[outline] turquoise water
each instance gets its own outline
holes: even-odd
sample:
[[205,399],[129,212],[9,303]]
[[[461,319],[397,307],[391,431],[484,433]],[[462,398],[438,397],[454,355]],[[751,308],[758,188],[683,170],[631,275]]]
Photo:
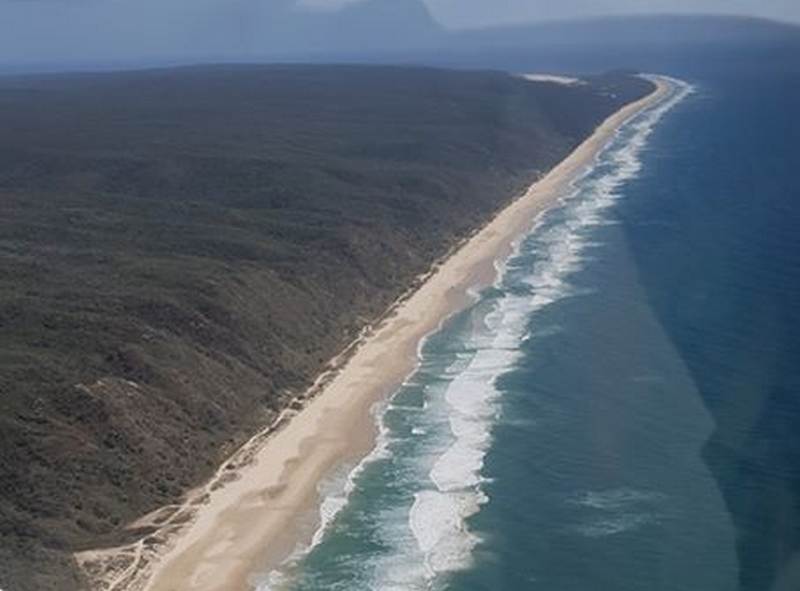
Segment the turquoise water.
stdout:
[[[746,184],[727,184],[723,203],[715,202],[715,176],[730,180],[732,174],[716,162],[754,144],[754,129],[730,124],[763,103],[739,90],[738,79],[698,79],[693,86],[678,82],[670,99],[627,123],[587,172],[562,197],[561,204],[544,215],[503,265],[496,285],[424,343],[418,369],[384,407],[375,410],[381,433],[378,448],[357,467],[348,467],[324,485],[323,525],[310,548],[301,549],[286,566],[264,578],[260,590],[604,590],[769,589],[780,565],[773,531],[760,527],[781,512],[755,494],[748,503],[735,503],[754,481],[742,467],[765,448],[756,431],[747,434],[739,427],[762,428],[756,419],[770,409],[768,384],[746,381],[723,361],[735,354],[750,326],[747,304],[773,294],[770,310],[792,301],[793,289],[765,291],[764,272],[745,280],[765,264],[752,231],[742,238],[754,201],[784,204],[787,224],[796,222],[797,204],[776,198],[786,192],[780,183],[759,193]],[[765,174],[791,162],[775,157],[788,149],[765,137],[760,149]],[[790,431],[765,431],[773,447],[793,453],[782,441],[794,441]],[[769,485],[791,496],[794,476],[783,471]],[[774,356],[750,362],[751,366],[774,367]],[[798,416],[784,404],[776,417]],[[747,175],[757,169],[726,161]],[[788,268],[800,271],[791,255],[783,259]],[[797,375],[793,364],[787,363],[782,376]],[[781,463],[768,457],[767,465],[781,471]]]

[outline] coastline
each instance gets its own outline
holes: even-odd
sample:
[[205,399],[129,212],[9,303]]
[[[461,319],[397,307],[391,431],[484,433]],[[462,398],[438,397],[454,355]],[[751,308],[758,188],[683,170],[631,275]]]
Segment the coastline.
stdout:
[[494,262],[509,255],[516,240],[530,229],[539,213],[556,203],[564,188],[585,169],[626,121],[656,103],[670,92],[669,83],[656,79],[656,91],[610,116],[596,131],[560,163],[428,273],[414,291],[400,299],[375,329],[365,334],[334,361],[333,370],[322,375],[302,399],[308,401],[302,408],[285,411],[272,427],[256,436],[220,468],[212,482],[189,495],[186,504],[164,508],[134,525],[157,525],[160,531],[128,548],[86,552],[76,557],[85,570],[102,581],[97,588],[109,591],[206,591],[251,589],[253,575],[279,565],[299,543],[310,539],[315,527],[311,516],[320,504],[317,484],[343,462],[356,461],[368,454],[375,442],[376,428],[372,413],[373,405],[392,393],[417,366],[419,344],[447,318],[471,303],[473,290],[490,285],[497,272]]

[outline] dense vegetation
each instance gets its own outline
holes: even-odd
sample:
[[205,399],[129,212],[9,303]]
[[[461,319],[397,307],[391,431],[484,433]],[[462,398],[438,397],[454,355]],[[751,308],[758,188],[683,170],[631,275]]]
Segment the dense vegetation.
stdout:
[[207,478],[220,460],[267,422],[369,321],[377,317],[422,271],[584,138],[606,115],[649,90],[649,83],[625,75],[607,76],[579,86],[534,83],[496,72],[473,73],[407,68],[219,66],[123,73],[0,78],[0,393],[0,587],[16,591],[81,588],[81,580],[69,556],[74,550],[118,543],[135,534],[123,526]]

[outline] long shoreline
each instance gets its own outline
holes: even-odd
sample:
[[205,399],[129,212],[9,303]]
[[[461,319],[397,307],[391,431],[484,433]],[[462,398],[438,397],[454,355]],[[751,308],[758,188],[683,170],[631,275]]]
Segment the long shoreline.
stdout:
[[585,169],[626,121],[662,100],[671,91],[670,83],[656,78],[656,91],[614,113],[566,158],[433,269],[413,292],[401,299],[382,323],[343,353],[343,364],[321,376],[304,399],[309,400],[300,411],[288,410],[273,428],[258,435],[222,466],[213,480],[190,496],[186,504],[169,507],[140,521],[140,525],[159,525],[160,532],[124,550],[87,552],[75,557],[103,591],[235,591],[252,589],[253,576],[276,567],[287,558],[299,542],[311,540],[320,503],[318,483],[344,462],[354,462],[366,456],[375,444],[376,428],[371,410],[375,403],[388,397],[417,366],[419,344],[448,318],[472,302],[474,290],[490,285],[497,274],[495,262],[510,255],[514,242],[531,228],[538,215],[556,203],[569,183]]

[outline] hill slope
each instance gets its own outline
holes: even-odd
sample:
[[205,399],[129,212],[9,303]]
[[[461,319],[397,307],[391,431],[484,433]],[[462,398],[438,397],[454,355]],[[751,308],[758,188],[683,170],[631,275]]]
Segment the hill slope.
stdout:
[[649,83],[620,75],[578,86],[536,83],[494,72],[472,73],[400,68],[242,66],[0,79],[0,314],[0,587],[17,591],[82,588],[69,553],[146,534],[124,527],[138,516],[173,500],[208,477],[221,460],[285,406],[368,321],[375,319],[435,261],[545,170],[561,159],[607,115],[649,90]]

